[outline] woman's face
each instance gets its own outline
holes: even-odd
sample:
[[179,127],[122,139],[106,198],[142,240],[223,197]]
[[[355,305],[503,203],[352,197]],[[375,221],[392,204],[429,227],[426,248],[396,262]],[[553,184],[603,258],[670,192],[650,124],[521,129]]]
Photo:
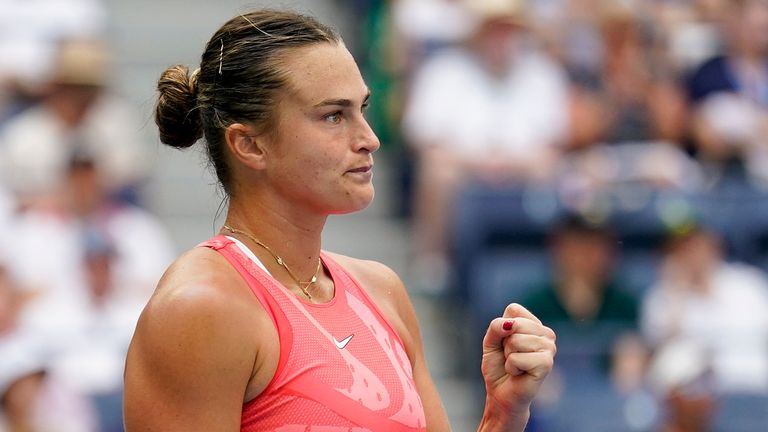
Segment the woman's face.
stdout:
[[372,172],[373,162],[372,155],[381,145],[363,115],[369,93],[356,64],[348,50],[341,44],[316,44],[312,46],[291,50],[281,62],[289,72],[287,89],[278,104],[275,127],[271,134],[267,152],[266,175],[270,184],[283,197],[289,198],[313,211],[329,214],[347,213],[365,208],[373,198]]

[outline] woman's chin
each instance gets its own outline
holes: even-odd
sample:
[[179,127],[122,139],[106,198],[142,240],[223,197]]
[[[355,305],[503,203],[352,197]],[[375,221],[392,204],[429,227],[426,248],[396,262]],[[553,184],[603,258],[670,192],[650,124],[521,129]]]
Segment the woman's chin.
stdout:
[[354,196],[350,196],[345,205],[339,207],[330,213],[332,214],[346,214],[358,212],[363,210],[369,206],[373,200],[375,195],[374,188],[371,186],[369,191],[364,194],[359,194]]

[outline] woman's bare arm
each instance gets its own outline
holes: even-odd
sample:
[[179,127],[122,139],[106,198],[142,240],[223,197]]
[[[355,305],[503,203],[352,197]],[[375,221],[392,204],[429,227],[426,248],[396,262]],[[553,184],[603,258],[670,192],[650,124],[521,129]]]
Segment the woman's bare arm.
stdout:
[[257,327],[264,324],[267,332],[273,326],[265,314],[254,313],[255,302],[240,276],[215,252],[200,248],[185,255],[176,262],[162,279],[155,294],[141,315],[127,358],[125,377],[125,424],[127,432],[160,431],[164,432],[185,431],[235,432],[240,430],[241,410],[246,389],[254,371],[257,348],[253,335],[261,334]]

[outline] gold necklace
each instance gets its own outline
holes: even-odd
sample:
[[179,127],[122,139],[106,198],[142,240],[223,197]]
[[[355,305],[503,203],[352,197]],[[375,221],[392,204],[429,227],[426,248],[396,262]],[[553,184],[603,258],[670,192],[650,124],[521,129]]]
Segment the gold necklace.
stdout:
[[227,225],[223,225],[223,228],[233,233],[241,234],[247,237],[258,245],[262,247],[269,252],[278,265],[282,266],[309,300],[313,299],[308,290],[309,287],[317,282],[318,278],[318,275],[322,265],[320,260],[318,257],[318,264],[315,273],[309,281],[302,281],[297,277],[293,273],[282,258],[274,252],[265,244],[247,232],[232,227]]

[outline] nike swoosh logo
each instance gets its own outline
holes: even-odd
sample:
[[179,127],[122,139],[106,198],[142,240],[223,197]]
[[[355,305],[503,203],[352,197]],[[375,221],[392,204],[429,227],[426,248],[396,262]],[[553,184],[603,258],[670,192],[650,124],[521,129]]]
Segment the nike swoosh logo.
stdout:
[[334,337],[334,342],[337,348],[340,349],[344,349],[351,340],[354,335],[355,334],[352,334],[340,341],[337,341]]

